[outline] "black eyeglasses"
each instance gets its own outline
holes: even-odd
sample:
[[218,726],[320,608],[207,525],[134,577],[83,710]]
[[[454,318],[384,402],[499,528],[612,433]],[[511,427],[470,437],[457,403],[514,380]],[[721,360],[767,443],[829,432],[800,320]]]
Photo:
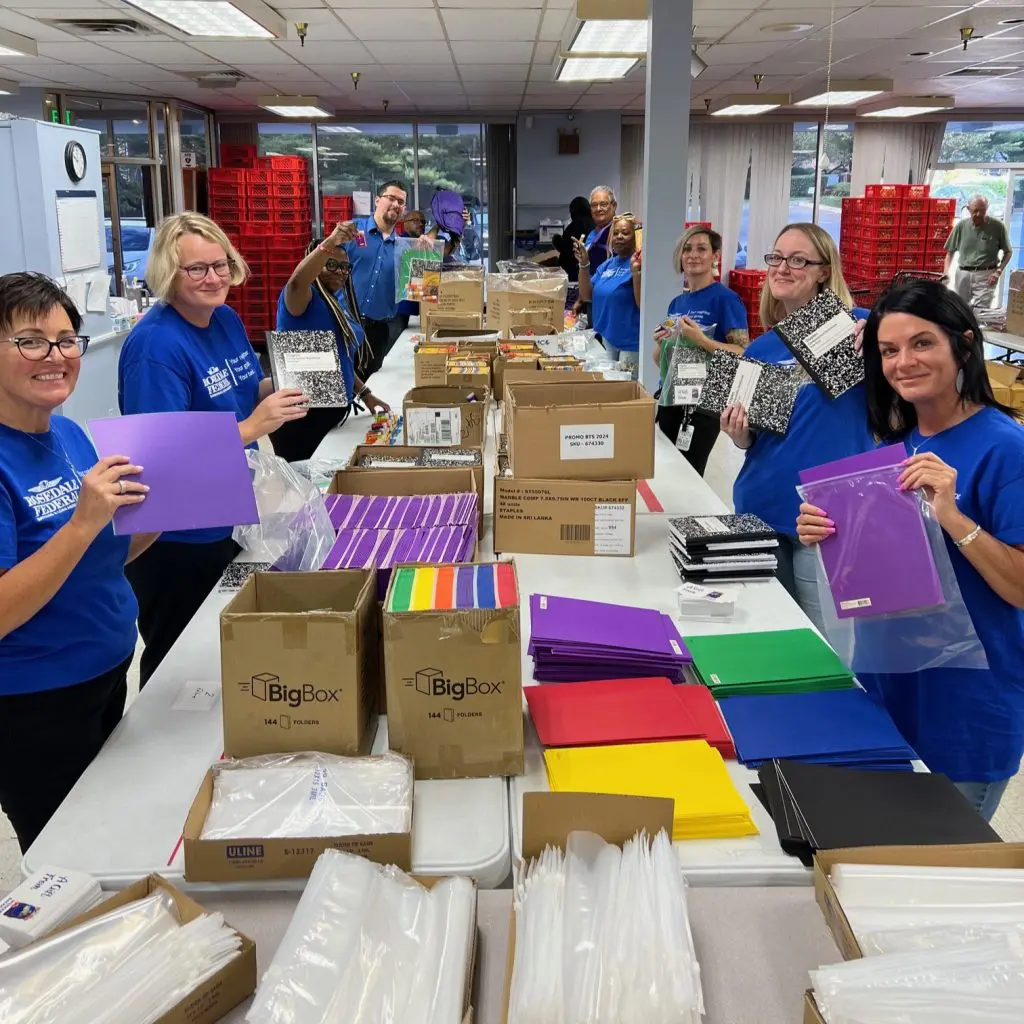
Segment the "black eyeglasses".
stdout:
[[799,255],[786,256],[776,253],[769,253],[764,256],[765,264],[771,267],[777,267],[785,262],[792,270],[802,270],[809,266],[827,266],[827,261],[819,260],[811,260]]
[[87,349],[91,338],[79,335],[62,338],[56,341],[51,341],[45,338],[32,336],[15,337],[4,339],[17,347],[22,356],[31,361],[43,361],[47,359],[54,348],[58,349],[64,358],[69,360],[81,358]]
[[324,264],[325,270],[329,272],[346,273],[351,272],[351,264],[347,261],[340,261],[329,257]]
[[223,279],[229,277],[236,265],[233,260],[226,259],[208,263],[195,263],[178,268],[186,273],[192,281],[201,282],[207,277],[210,269],[212,268],[217,277]]

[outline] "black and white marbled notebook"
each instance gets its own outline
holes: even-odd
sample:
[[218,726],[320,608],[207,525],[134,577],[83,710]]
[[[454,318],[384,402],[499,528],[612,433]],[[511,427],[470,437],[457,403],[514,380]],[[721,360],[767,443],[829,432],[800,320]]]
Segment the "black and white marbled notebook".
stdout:
[[746,409],[750,427],[755,431],[784,435],[787,431],[798,391],[802,383],[797,367],[776,365],[739,357],[729,351],[719,350],[712,354],[707,363],[707,376],[700,395],[698,410],[718,416],[728,405],[739,404]]
[[299,388],[309,398],[309,408],[336,408],[348,406],[349,402],[334,333],[327,331],[267,331],[267,344],[274,389],[289,387]]

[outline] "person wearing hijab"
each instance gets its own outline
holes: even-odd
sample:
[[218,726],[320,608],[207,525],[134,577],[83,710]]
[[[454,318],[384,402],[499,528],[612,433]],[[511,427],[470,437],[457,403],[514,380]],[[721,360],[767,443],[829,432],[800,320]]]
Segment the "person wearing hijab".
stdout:
[[559,254],[558,264],[567,274],[571,283],[579,282],[579,264],[573,250],[573,239],[590,235],[595,226],[588,198],[577,196],[569,204],[570,221],[563,233],[557,234],[552,238],[552,244]]
[[427,235],[433,239],[442,238],[445,242],[443,257],[443,264],[450,265],[464,262],[461,251],[461,238],[466,229],[466,221],[464,216],[465,204],[458,194],[449,190],[443,190],[435,193],[431,201],[431,212],[434,222]]

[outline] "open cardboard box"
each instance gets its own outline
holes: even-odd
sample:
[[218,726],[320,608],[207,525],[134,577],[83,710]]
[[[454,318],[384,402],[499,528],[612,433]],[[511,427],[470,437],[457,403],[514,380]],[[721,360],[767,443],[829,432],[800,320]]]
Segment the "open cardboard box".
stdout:
[[[257,963],[255,942],[234,928],[242,940],[239,955],[158,1019],[155,1024],[213,1024],[255,992],[257,984]],[[175,905],[182,923],[189,923],[206,912],[204,908],[157,874],[151,874],[111,896],[84,913],[66,922],[48,935],[57,934],[149,896],[160,890],[169,894]]]
[[407,444],[419,444],[433,442],[438,446],[456,445],[482,447],[484,442],[485,425],[490,404],[490,393],[488,388],[472,388],[432,386],[411,388],[403,398],[404,434],[403,441]]
[[996,400],[1015,409],[1024,410],[1024,380],[1021,376],[1020,364],[994,361],[989,361],[985,363],[987,374]]

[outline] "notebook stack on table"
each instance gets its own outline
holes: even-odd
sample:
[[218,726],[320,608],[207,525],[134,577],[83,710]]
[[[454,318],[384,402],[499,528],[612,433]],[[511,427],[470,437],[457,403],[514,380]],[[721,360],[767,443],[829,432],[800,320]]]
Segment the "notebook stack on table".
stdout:
[[669,520],[670,552],[680,577],[684,582],[710,584],[764,580],[773,578],[777,570],[778,535],[765,522],[752,514],[705,516],[673,518]]

